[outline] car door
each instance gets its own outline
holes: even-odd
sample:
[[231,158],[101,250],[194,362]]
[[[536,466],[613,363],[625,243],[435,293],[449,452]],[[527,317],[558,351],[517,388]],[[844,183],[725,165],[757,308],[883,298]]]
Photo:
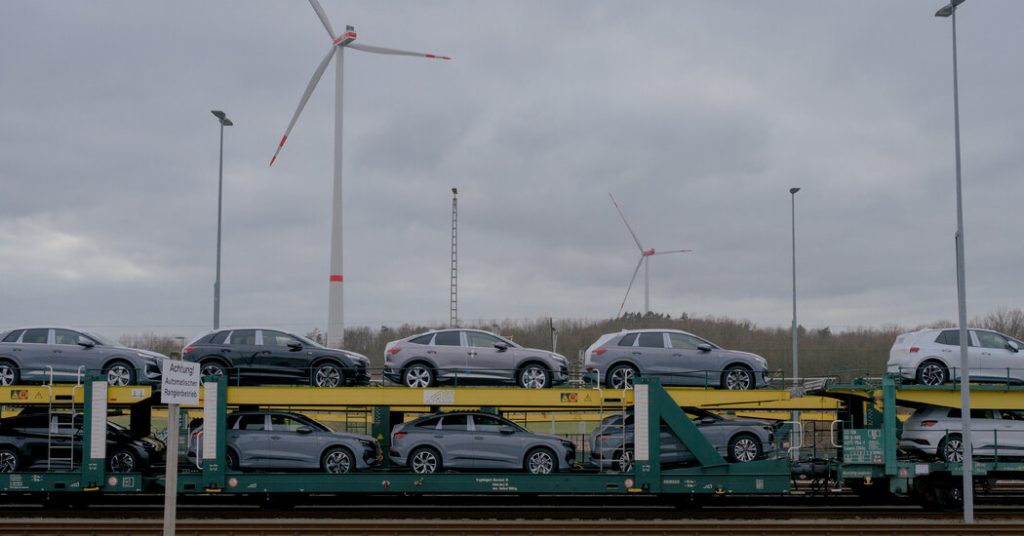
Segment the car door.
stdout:
[[[467,330],[463,332],[466,340],[468,368],[472,371],[472,375],[478,378],[486,378],[508,380],[513,380],[515,375],[514,369],[517,358],[515,347],[502,339],[487,333]],[[506,348],[502,350],[495,346],[499,344]]]
[[261,346],[260,361],[266,369],[268,374],[281,379],[300,380],[307,384],[312,384],[311,378],[309,350],[305,349],[301,341],[289,334],[274,330],[260,330],[261,336],[258,340]]
[[639,332],[632,354],[637,357],[642,369],[640,374],[658,378],[665,384],[676,384],[685,383],[683,378],[676,366],[676,362],[672,355],[672,350],[667,347],[665,332],[656,331],[654,332]]
[[1019,354],[1010,348],[1008,338],[999,333],[986,330],[974,330],[974,335],[978,342],[977,350],[980,355],[979,362],[981,369],[977,374],[984,377],[994,379],[1001,379],[1009,382],[1015,379],[1024,377],[1024,372],[1021,368]]
[[434,439],[442,449],[441,455],[443,465],[447,467],[464,468],[473,468],[476,450],[475,439],[468,426],[468,414],[462,414],[444,415],[434,435]]
[[436,353],[432,356],[437,364],[438,374],[447,378],[472,375],[471,371],[469,371],[467,350],[462,339],[462,332],[458,330],[446,330],[435,333],[433,343],[433,349]]
[[261,413],[241,414],[234,427],[227,432],[227,443],[234,446],[238,454],[241,467],[262,468],[268,468],[271,459],[270,446],[270,432],[268,428],[269,415]]
[[22,379],[46,383],[50,382],[51,376],[49,367],[53,367],[53,380],[60,380],[62,376],[59,371],[59,364],[54,363],[53,349],[49,344],[50,329],[46,328],[33,328],[24,330],[19,343],[15,349],[19,352],[23,366],[21,373]]
[[972,409],[970,413],[971,415],[971,439],[974,446],[973,452],[975,456],[980,455],[989,456],[995,453],[996,430],[999,424],[998,418],[995,410]]
[[998,424],[996,428],[997,432],[995,438],[999,456],[1013,456],[1018,457],[1024,455],[1024,411],[1008,410],[998,410],[999,417]]
[[680,384],[717,385],[721,367],[719,356],[714,348],[708,352],[698,348],[708,342],[688,334],[672,332],[667,333],[670,348],[671,363],[669,367],[675,382]]
[[320,450],[319,436],[313,433],[314,427],[307,423],[289,414],[271,413],[270,422],[269,466],[275,468],[316,468],[320,466],[319,454]]
[[257,343],[256,329],[241,329],[232,331],[225,340],[221,353],[227,360],[230,368],[235,369],[231,374],[231,381],[247,375],[254,375],[259,372],[261,364],[256,358],[258,352],[264,350]]
[[53,332],[53,352],[55,356],[54,362],[60,361],[62,373],[67,374],[68,379],[78,381],[80,371],[84,379],[85,374],[101,374],[105,355],[103,350],[96,350],[96,341],[76,331],[56,328]]
[[481,469],[498,469],[521,468],[525,454],[523,450],[524,442],[524,433],[516,426],[504,420],[494,416],[479,414],[472,414],[470,424],[474,442],[473,452],[474,462],[473,467]]

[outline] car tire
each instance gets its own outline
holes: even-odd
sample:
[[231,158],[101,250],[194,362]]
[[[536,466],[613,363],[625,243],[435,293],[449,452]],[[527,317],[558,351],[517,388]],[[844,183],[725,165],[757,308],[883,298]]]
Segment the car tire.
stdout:
[[16,365],[8,361],[0,361],[0,386],[6,386],[17,385],[20,381],[20,371]]
[[942,363],[935,360],[928,360],[919,365],[916,375],[916,380],[918,384],[933,386],[937,386],[945,384],[950,378],[949,369]]
[[0,448],[0,473],[11,473],[17,471],[20,465],[20,461],[18,453],[12,449],[8,448]]
[[340,474],[349,473],[354,470],[356,463],[354,455],[347,448],[341,447],[332,447],[322,456],[321,466],[324,472],[331,474]]
[[625,450],[616,451],[613,458],[614,459],[613,468],[620,472],[628,472],[632,470],[635,462],[635,454],[632,446],[627,446]]
[[964,454],[964,446],[961,434],[949,434],[940,441],[937,451],[937,455],[940,460],[949,463],[962,463]]
[[547,448],[535,448],[528,452],[524,461],[524,470],[531,474],[551,474],[558,471],[558,462],[557,457],[554,452]]
[[107,383],[112,386],[122,386],[135,385],[136,379],[136,373],[135,369],[130,363],[123,361],[114,361],[106,366],[103,372],[107,379]]
[[519,372],[518,377],[518,385],[523,388],[534,389],[540,389],[550,387],[551,383],[551,374],[545,366],[535,363],[531,363],[522,368]]
[[227,367],[218,361],[210,360],[201,362],[200,369],[201,376],[213,376],[218,377],[227,375]]
[[404,370],[402,376],[402,384],[407,387],[418,388],[423,388],[433,386],[436,379],[432,368],[424,363],[413,363]]
[[238,455],[232,450],[227,450],[225,456],[226,460],[225,461],[228,469],[237,471],[240,467]]
[[443,468],[441,455],[435,449],[428,447],[420,447],[415,449],[411,452],[407,462],[409,468],[413,473],[422,474],[432,474],[438,472]]
[[728,453],[729,461],[736,463],[746,463],[754,461],[760,458],[763,453],[763,447],[760,440],[754,435],[747,433],[741,433],[733,437],[728,444]]
[[344,385],[345,381],[345,375],[342,367],[332,362],[319,363],[315,368],[313,376],[313,382],[316,387],[339,387]]
[[740,365],[734,365],[726,368],[723,372],[721,380],[721,388],[728,390],[750,390],[756,388],[756,382],[754,374],[750,368]]
[[634,379],[637,375],[637,369],[630,365],[621,364],[613,367],[608,371],[606,381],[609,388],[616,389],[632,389],[634,384]]
[[127,473],[139,471],[139,461],[137,455],[133,452],[129,450],[118,450],[108,458],[108,470],[112,473]]

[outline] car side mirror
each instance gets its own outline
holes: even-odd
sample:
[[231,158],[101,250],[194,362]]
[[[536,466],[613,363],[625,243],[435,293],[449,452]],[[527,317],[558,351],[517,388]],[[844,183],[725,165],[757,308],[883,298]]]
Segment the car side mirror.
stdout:
[[299,427],[295,430],[300,434],[309,434],[313,432],[313,431],[310,427],[304,426]]
[[84,340],[80,340],[76,343],[86,349],[92,348],[96,345],[93,342]]
[[499,428],[499,432],[506,435],[510,435],[515,433],[515,428],[508,426],[502,426]]
[[1009,350],[1016,353],[1020,351],[1020,348],[1018,344],[1014,341],[1007,341],[1006,345]]
[[708,416],[700,418],[700,423],[703,424],[711,424],[715,423],[716,420],[712,417],[706,417]]
[[702,352],[709,352],[713,349],[712,348],[709,344],[703,343],[699,345],[696,348]]
[[302,350],[303,347],[301,343],[295,342],[289,342],[287,345],[290,350],[293,351],[298,351]]
[[507,344],[503,343],[495,343],[494,346],[499,352],[503,352],[508,350],[509,346]]

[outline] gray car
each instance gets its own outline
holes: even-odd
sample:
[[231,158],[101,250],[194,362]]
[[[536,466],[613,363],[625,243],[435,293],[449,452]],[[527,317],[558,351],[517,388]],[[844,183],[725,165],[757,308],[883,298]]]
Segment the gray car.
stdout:
[[[225,423],[226,431],[226,464],[231,469],[316,469],[335,474],[367,469],[379,463],[384,457],[377,441],[369,435],[333,431],[324,425],[299,413],[255,411],[229,414]],[[192,463],[201,466],[201,460],[197,461],[197,447],[202,444],[203,427],[199,426],[191,431],[187,456]]]
[[0,333],[0,385],[5,386],[23,383],[76,383],[85,379],[84,374],[104,374],[110,385],[119,386],[143,384],[155,384],[160,382],[162,361],[168,358],[160,353],[125,347],[94,333],[62,327],[29,327],[13,329]]
[[665,329],[640,329],[604,334],[585,351],[585,375],[589,380],[616,389],[632,389],[634,376],[656,377],[665,385],[683,385],[715,387],[733,390],[744,390],[765,387],[767,382],[767,361],[762,357],[751,353],[724,349],[709,341],[684,331]]
[[400,466],[407,466],[415,473],[433,473],[446,469],[521,469],[533,474],[545,474],[569,470],[575,463],[576,452],[573,442],[556,436],[533,433],[510,421],[492,414],[479,412],[451,412],[426,416],[394,427],[391,437],[390,460]]
[[[774,451],[774,426],[768,421],[752,419],[727,419],[704,410],[688,408],[686,412],[706,440],[724,457],[732,463],[744,463],[753,461],[768,455]],[[606,417],[592,433],[590,437],[591,460],[601,468],[628,471],[632,469],[634,458],[634,417],[632,410]],[[659,431],[660,464],[683,464],[694,461],[695,457],[682,441],[664,423]]]
[[[899,449],[947,462],[961,463],[963,459],[962,413],[960,408],[926,406],[919,409],[903,423],[899,444]],[[971,409],[970,425],[973,448],[972,452],[975,457],[986,457],[1017,458],[1024,457],[1024,412],[1011,410]]]
[[390,342],[386,345],[384,377],[408,387],[429,387],[440,382],[477,383],[512,383],[525,388],[545,388],[568,381],[568,365],[565,357],[549,351],[523,347],[490,332],[471,329],[450,329],[429,332]]

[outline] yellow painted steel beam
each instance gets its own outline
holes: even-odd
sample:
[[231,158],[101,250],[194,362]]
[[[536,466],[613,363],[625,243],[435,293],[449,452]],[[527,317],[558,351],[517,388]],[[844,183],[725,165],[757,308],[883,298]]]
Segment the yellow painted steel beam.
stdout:
[[[807,395],[793,398],[788,397],[776,400],[742,404],[740,410],[764,410],[779,411],[788,410],[834,412],[842,407],[842,402],[835,398],[812,395]],[[710,404],[702,407],[710,411],[735,409],[736,404],[726,404],[720,405]]]
[[[85,390],[84,386],[66,385],[62,384],[50,386],[41,385],[23,386],[10,386],[0,387],[0,405],[39,405],[52,403],[58,405],[82,404]],[[152,386],[131,386],[117,387],[111,386],[108,390],[108,404],[114,405],[133,404],[147,400],[152,394]]]
[[[1024,390],[1011,390],[998,388],[972,387],[970,398],[971,409],[991,409],[1024,410]],[[959,390],[947,389],[896,389],[897,405],[904,405],[914,407],[926,405],[955,408],[961,407]],[[854,397],[866,400],[875,400],[878,407],[882,406],[882,389],[873,390],[829,389],[829,394],[834,395]]]

